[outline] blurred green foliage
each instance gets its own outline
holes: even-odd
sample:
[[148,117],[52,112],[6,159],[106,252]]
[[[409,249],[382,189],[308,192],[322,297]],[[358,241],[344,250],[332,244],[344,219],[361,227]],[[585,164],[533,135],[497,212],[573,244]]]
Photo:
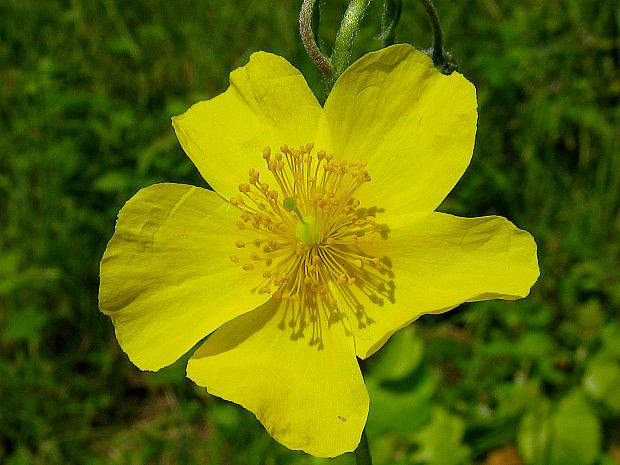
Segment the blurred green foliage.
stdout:
[[[319,74],[303,51],[297,31],[298,2],[288,0],[223,2],[197,0],[121,2],[117,0],[0,0],[0,433],[0,462],[12,465],[31,464],[353,464],[349,454],[328,462],[284,449],[267,435],[248,411],[208,395],[184,378],[184,359],[158,373],[141,373],[120,351],[109,319],[97,311],[98,264],[120,207],[140,188],[161,180],[205,185],[176,141],[169,119],[199,100],[212,97],[226,89],[228,72],[245,63],[252,51],[267,50],[283,55],[304,73],[318,97],[324,95]],[[538,243],[542,274],[530,297],[521,301],[472,303],[441,316],[426,316],[399,334],[363,367],[372,401],[368,429],[375,464],[611,465],[620,463],[620,344],[619,231],[620,163],[618,153],[620,110],[619,44],[620,10],[615,0],[488,0],[455,2],[435,0],[445,28],[446,45],[458,59],[461,70],[478,88],[480,115],[474,159],[463,180],[439,209],[465,216],[500,214],[533,233]],[[428,21],[417,1],[406,2],[397,39],[426,49],[431,43]],[[381,1],[374,2],[355,47],[356,57],[378,47]],[[345,2],[325,0],[321,37],[329,48]]]

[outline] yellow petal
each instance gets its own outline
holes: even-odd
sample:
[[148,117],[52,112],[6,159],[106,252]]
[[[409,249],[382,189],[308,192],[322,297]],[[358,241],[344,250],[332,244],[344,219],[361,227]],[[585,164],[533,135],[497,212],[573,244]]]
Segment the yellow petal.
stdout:
[[241,267],[241,263],[232,263],[230,256],[240,252],[234,244],[237,239],[251,241],[246,231],[239,231],[236,226],[238,212],[213,192],[188,185],[172,184],[157,184],[139,191],[120,211],[114,235],[108,245],[101,262],[99,300],[100,310],[112,318],[119,343],[135,365],[144,370],[156,370],[172,363],[208,334],[224,323],[264,302],[267,298],[252,291],[257,284]]
[[357,362],[351,333],[344,330],[344,320],[328,323],[324,314],[313,322],[309,319],[302,335],[298,334],[298,316],[291,308],[287,310],[280,300],[273,299],[254,311],[243,315],[221,327],[200,347],[189,361],[187,369],[188,376],[198,384],[206,387],[209,393],[239,404],[254,413],[274,439],[291,449],[300,449],[318,457],[331,457],[356,449],[367,417],[369,400]]
[[445,312],[464,302],[492,299],[518,299],[526,296],[539,275],[535,241],[530,234],[517,228],[503,217],[463,218],[441,213],[432,212],[405,215],[385,220],[389,231],[383,236],[379,235],[374,246],[365,246],[368,254],[382,258],[382,268],[366,267],[366,278],[358,280],[359,287],[353,288],[357,300],[356,317],[350,316],[358,357],[366,358],[380,348],[394,332],[410,323],[423,314]]
[[434,210],[451,190],[462,175],[471,160],[476,130],[477,108],[475,87],[458,72],[445,76],[435,69],[429,57],[407,45],[401,43],[366,55],[349,67],[337,81],[326,102],[316,145],[331,151],[338,157],[356,160],[367,160],[372,181],[368,188],[360,191],[361,198],[371,191],[373,197],[361,200],[389,199],[389,210],[398,213]]
[[270,146],[274,151],[286,144],[294,149],[313,141],[321,108],[300,72],[283,58],[266,52],[258,52],[251,55],[248,64],[230,73],[230,85],[227,91],[213,99],[195,104],[186,113],[173,118],[173,125],[182,147],[205,179],[219,194],[228,199],[237,193],[236,188],[240,183],[247,182],[248,169],[265,169],[265,162],[262,158],[264,146]]

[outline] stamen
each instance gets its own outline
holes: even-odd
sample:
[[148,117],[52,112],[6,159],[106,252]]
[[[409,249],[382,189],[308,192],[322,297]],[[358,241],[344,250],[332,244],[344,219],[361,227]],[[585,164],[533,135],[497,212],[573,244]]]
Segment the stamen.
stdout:
[[[382,270],[379,257],[367,255],[363,250],[364,245],[375,240],[376,218],[360,207],[361,203],[354,196],[358,190],[371,179],[366,168],[367,162],[352,160],[341,160],[323,150],[313,153],[314,143],[307,143],[295,149],[283,144],[277,152],[266,146],[261,153],[268,170],[266,177],[252,167],[248,167],[248,183],[238,184],[239,195],[230,198],[230,204],[240,210],[239,220],[235,223],[245,238],[234,243],[244,257],[232,255],[229,259],[256,277],[257,285],[254,291],[281,300],[285,306],[288,326],[295,329],[294,338],[301,337],[308,323],[316,322],[323,315],[331,320],[337,315],[339,301],[354,307],[354,288],[372,292],[371,287],[380,282],[378,273]],[[320,326],[313,324],[311,344],[321,344]],[[333,292],[342,294],[338,300]]]

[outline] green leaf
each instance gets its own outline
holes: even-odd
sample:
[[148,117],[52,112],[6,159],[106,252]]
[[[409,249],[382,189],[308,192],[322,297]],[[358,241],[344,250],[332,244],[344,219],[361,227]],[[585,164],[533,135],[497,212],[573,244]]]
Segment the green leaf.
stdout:
[[115,170],[113,171],[109,171],[96,178],[93,183],[93,189],[99,192],[107,193],[126,190],[134,184],[134,177],[130,170]]
[[592,465],[599,455],[601,440],[600,423],[581,391],[573,391],[561,400],[554,412],[551,412],[550,403],[545,399],[533,407],[522,419],[518,432],[517,441],[520,454],[528,465]]
[[388,432],[405,435],[415,432],[429,419],[431,408],[430,399],[435,389],[435,382],[425,366],[421,365],[423,350],[422,342],[417,336],[413,328],[409,327],[395,333],[380,353],[378,361],[374,364],[366,378],[366,385],[370,393],[371,401],[369,418],[367,427],[370,435],[376,435]]
[[551,435],[550,410],[550,402],[546,399],[541,399],[534,407],[522,417],[517,434],[517,443],[520,454],[528,465],[548,465],[548,452]]
[[534,378],[522,383],[516,382],[500,384],[497,386],[496,393],[498,404],[496,416],[501,419],[518,419],[522,414],[530,409],[532,405],[539,401],[541,397],[539,380]]
[[469,448],[462,443],[465,426],[464,421],[458,416],[452,415],[440,407],[434,407],[432,414],[432,420],[424,429],[414,436],[414,440],[418,444],[419,448],[412,456],[414,463],[422,463],[425,465],[461,465],[466,461],[470,454]]
[[414,328],[410,326],[395,333],[381,351],[379,360],[374,364],[370,375],[380,381],[402,379],[418,367],[421,361],[423,353],[423,347],[422,340],[416,334]]
[[527,332],[517,342],[515,347],[517,351],[522,357],[536,360],[549,354],[553,345],[553,344],[549,335],[543,332]]
[[49,315],[43,311],[32,309],[26,309],[8,316],[1,334],[2,341],[9,342],[27,341],[34,342],[38,341],[40,337],[40,332],[50,319]]
[[585,391],[589,395],[593,398],[605,404],[613,413],[620,413],[620,389],[617,388],[620,386],[620,365],[619,361],[606,359],[602,357],[597,357],[589,360],[582,383]]
[[615,322],[610,322],[604,326],[601,330],[601,341],[603,345],[603,350],[611,357],[620,358],[620,325]]
[[549,465],[590,465],[595,462],[599,454],[601,445],[601,429],[599,421],[581,391],[573,391],[561,401],[557,410],[553,416],[551,421],[553,433],[550,450],[550,460]]
[[369,377],[365,382],[371,398],[370,410],[367,428],[370,435],[376,435],[389,432],[405,435],[411,434],[419,429],[423,424],[427,422],[431,411],[431,404],[430,400],[435,388],[435,381],[430,375],[427,369],[421,368],[406,378],[397,382],[378,382],[375,378]]
[[599,465],[617,465],[618,463],[612,456],[605,454],[604,453],[599,462]]

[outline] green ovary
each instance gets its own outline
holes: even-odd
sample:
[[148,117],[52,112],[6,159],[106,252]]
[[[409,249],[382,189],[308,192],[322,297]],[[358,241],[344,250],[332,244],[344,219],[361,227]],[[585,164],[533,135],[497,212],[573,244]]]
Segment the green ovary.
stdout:
[[307,216],[297,222],[296,231],[296,236],[298,240],[307,244],[310,245],[318,244],[321,227],[320,223],[316,221],[314,217],[310,216]]

